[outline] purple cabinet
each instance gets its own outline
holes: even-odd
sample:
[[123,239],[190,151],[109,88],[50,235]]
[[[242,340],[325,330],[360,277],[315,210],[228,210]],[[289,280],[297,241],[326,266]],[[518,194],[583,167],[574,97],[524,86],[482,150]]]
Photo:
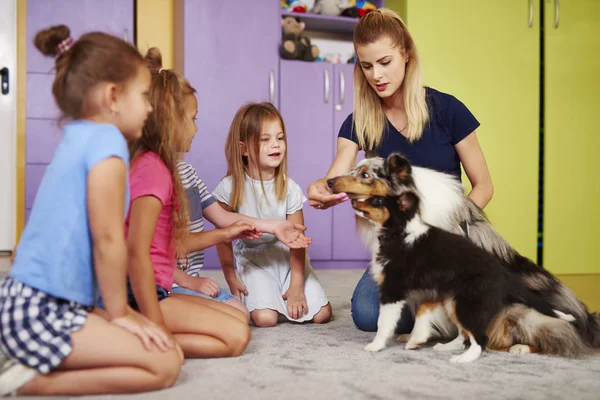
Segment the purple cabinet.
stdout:
[[[288,135],[288,147],[290,176],[299,183],[306,193],[309,184],[326,174],[335,156],[338,131],[344,121],[353,109],[353,64],[309,63],[305,62],[281,60],[280,69],[280,110],[285,121]],[[307,205],[304,209],[305,221],[309,234],[314,240],[308,251],[312,259],[318,261],[343,261],[336,266],[343,269],[345,261],[357,261],[368,260],[370,256],[360,241],[355,229],[355,218],[349,203],[345,203],[328,210],[317,210]]]
[[[370,255],[360,240],[355,228],[355,215],[349,202],[345,202],[333,208],[333,243],[332,256],[334,260],[366,260],[370,259]],[[337,137],[340,127],[349,114],[353,112],[354,95],[353,88],[353,82],[354,64],[334,64],[334,92],[335,96],[334,119],[334,141],[337,142]],[[361,151],[358,156],[357,162],[362,159],[365,153]],[[334,153],[332,157],[335,157],[335,146]]]
[[94,31],[103,31],[133,42],[134,10],[134,0],[27,0],[27,57],[26,162],[26,176],[25,193],[26,203],[25,220],[27,220],[40,182],[48,164],[51,160],[61,138],[61,131],[57,123],[60,113],[55,104],[51,91],[54,75],[54,58],[43,56],[34,46],[33,40],[37,32],[54,25],[63,24],[68,25],[75,40],[83,33]]
[[[286,126],[288,142],[289,168],[290,177],[301,186],[305,194],[309,184],[325,174],[331,164],[334,150],[333,123],[333,105],[335,101],[332,82],[334,77],[332,64],[281,60],[280,69],[280,108]],[[317,260],[330,260],[332,256],[332,210],[316,210],[309,206],[307,201],[304,208],[305,224],[308,228],[307,233],[314,240],[308,251],[311,258]]]
[[[226,173],[226,162],[224,154],[224,146],[227,133],[235,113],[244,103],[252,101],[270,101],[277,105],[277,82],[279,63],[278,47],[281,39],[280,2],[270,1],[249,6],[247,0],[210,1],[182,0],[180,13],[184,24],[175,28],[181,30],[178,36],[183,38],[182,57],[183,74],[198,92],[198,133],[186,160],[196,167],[199,175],[206,183],[209,190],[213,190]],[[206,250],[205,264],[208,268],[220,266],[214,247]],[[207,222],[206,230],[214,228]]]
[[134,0],[27,0],[27,72],[51,73],[54,66],[53,59],[42,55],[34,46],[33,39],[38,31],[55,25],[64,24],[70,28],[72,36],[76,39],[84,33],[92,31],[100,31],[112,34],[133,43]]

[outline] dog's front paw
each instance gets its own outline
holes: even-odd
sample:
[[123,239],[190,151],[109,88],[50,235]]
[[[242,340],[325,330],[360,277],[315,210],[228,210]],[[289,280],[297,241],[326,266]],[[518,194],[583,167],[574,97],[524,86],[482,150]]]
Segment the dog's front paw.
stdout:
[[381,343],[374,341],[364,347],[364,350],[368,352],[378,352],[384,349],[386,345]]
[[532,352],[530,347],[529,345],[519,344],[515,344],[509,348],[508,352],[514,354],[527,354]]
[[444,343],[439,343],[435,344],[433,348],[435,351],[448,352],[455,351],[459,351],[465,349],[465,347],[464,343],[462,343],[455,341],[450,341],[452,342]]
[[397,338],[396,337],[396,342],[403,343],[407,343],[409,340],[411,336],[411,334],[410,333],[406,334],[407,333],[403,334],[399,334]]
[[420,348],[420,346],[424,343],[419,343],[416,341],[411,341],[409,340],[405,345],[405,349],[408,350],[414,350]]

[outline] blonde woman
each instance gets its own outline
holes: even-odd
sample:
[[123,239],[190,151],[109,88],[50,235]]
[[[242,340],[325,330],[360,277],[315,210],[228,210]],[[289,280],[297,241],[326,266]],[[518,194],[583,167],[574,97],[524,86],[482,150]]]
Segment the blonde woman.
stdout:
[[[332,194],[326,184],[326,179],[346,173],[354,166],[358,150],[368,151],[385,158],[392,152],[400,152],[415,165],[456,175],[460,179],[462,165],[473,187],[469,197],[482,209],[487,205],[493,194],[492,180],[475,132],[480,124],[466,106],[453,96],[422,85],[418,54],[413,40],[401,18],[392,11],[383,8],[372,12],[361,18],[354,32],[354,44],[357,55],[354,76],[355,110],[345,121],[339,131],[336,156],[325,178],[317,180],[308,187],[309,205],[319,209],[326,209],[347,200],[346,194]],[[366,331],[376,331],[379,308],[377,285],[366,271],[358,284],[352,298],[352,315],[357,328]],[[397,329],[398,333],[408,333],[412,328],[412,316],[405,308]]]

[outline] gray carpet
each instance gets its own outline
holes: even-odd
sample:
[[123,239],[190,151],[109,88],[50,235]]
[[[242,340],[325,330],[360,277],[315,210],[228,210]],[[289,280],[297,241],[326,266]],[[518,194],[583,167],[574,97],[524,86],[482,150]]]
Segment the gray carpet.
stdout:
[[[358,331],[352,323],[350,313],[350,295],[362,271],[318,271],[318,275],[324,286],[334,309],[334,321],[324,325],[283,323],[274,328],[262,329],[253,328],[252,340],[245,354],[235,359],[188,360],[175,387],[164,391],[131,396],[101,396],[93,398],[186,399],[218,400],[285,399],[505,399],[600,399],[600,356],[584,359],[572,360],[533,355],[513,355],[505,353],[484,353],[480,359],[470,364],[454,365],[447,362],[451,354],[435,352],[430,348],[413,351],[404,350],[400,344],[393,343],[381,353],[372,354],[361,350],[375,334]],[[211,271],[207,274],[222,282],[221,274]]]

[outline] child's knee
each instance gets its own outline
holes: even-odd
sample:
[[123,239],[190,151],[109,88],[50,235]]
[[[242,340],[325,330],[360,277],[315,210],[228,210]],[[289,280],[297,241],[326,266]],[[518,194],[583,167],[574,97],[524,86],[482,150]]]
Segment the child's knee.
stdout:
[[250,320],[250,314],[246,306],[237,299],[232,299],[225,302],[225,304],[227,304],[241,311],[245,315],[247,324]]
[[272,327],[276,325],[278,320],[278,315],[277,311],[268,309],[262,310],[256,310],[251,313],[252,322],[253,322],[255,326],[260,327]]
[[330,303],[326,304],[328,305],[323,306],[319,312],[314,316],[313,321],[315,323],[320,324],[329,322],[332,316],[332,308]]
[[231,356],[237,357],[244,353],[250,341],[251,337],[251,332],[250,328],[246,323],[242,326],[240,322],[240,328],[236,330],[236,332],[233,337],[231,342],[231,346],[232,352]]
[[154,358],[151,366],[147,367],[153,373],[155,378],[152,385],[152,390],[160,390],[172,387],[175,383],[180,373],[181,367],[180,357],[174,347],[168,351],[162,352]]

